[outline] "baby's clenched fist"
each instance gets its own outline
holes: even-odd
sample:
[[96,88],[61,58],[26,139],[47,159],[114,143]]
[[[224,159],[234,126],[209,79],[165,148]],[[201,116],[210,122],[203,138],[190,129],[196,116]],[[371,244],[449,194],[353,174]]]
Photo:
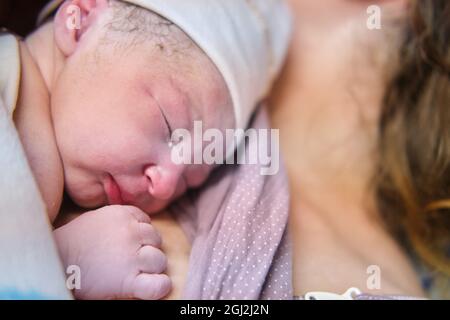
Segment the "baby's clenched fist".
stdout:
[[66,225],[54,231],[55,237],[61,257],[65,266],[74,265],[79,266],[81,273],[81,289],[74,289],[74,296],[79,299],[161,299],[171,291],[171,282],[168,276],[163,273],[167,266],[167,260],[165,255],[161,250],[161,237],[152,225],[149,216],[136,207],[128,206],[107,206],[96,210],[87,212]]

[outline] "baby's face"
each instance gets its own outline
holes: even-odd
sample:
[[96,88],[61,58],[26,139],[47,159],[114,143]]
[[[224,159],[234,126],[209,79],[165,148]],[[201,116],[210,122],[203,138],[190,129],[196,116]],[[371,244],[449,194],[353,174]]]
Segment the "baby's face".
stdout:
[[163,54],[157,50],[139,46],[129,50],[116,50],[106,47],[100,49],[86,43],[83,48],[69,58],[52,93],[52,112],[57,142],[64,167],[66,191],[77,204],[88,209],[111,204],[126,204],[136,206],[149,213],[159,211],[189,188],[198,186],[204,182],[213,167],[206,165],[176,165],[171,160],[170,132],[180,127],[187,129],[193,134],[194,120],[202,120],[204,129],[215,128],[222,130],[234,127],[234,115],[230,96],[225,83],[219,72],[203,52],[197,51],[184,54]]

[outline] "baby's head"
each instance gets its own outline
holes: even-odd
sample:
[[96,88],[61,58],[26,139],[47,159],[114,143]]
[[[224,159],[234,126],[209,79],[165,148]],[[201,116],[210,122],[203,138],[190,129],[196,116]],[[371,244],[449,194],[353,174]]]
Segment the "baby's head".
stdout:
[[[181,127],[193,131],[194,120],[202,120],[204,129],[217,128],[221,130],[234,127],[234,115],[232,101],[226,84],[219,71],[208,57],[179,27],[151,11],[130,4],[117,1],[67,1],[59,9],[54,19],[54,28],[56,44],[66,57],[64,65],[51,94],[52,114],[57,142],[64,168],[66,191],[78,205],[88,208],[111,204],[128,204],[136,206],[149,213],[157,212],[189,188],[198,186],[204,182],[213,167],[206,165],[178,165],[171,161],[171,146],[178,142],[171,141],[171,131]],[[81,9],[81,30],[73,30],[66,26],[73,12],[69,6],[75,4]]]
[[[207,164],[177,165],[172,159],[172,150],[179,141],[171,141],[171,132],[180,128],[193,133],[194,121],[201,121],[203,131],[213,128],[223,131],[228,128],[245,129],[257,105],[266,95],[283,62],[289,44],[291,21],[289,11],[283,1],[226,0],[222,1],[197,0],[67,0],[60,7],[53,21],[55,44],[64,57],[56,82],[51,89],[51,106],[56,138],[64,168],[66,189],[75,203],[88,208],[120,203],[137,206],[149,213],[157,212],[189,188],[202,185],[213,168]],[[53,0],[48,9],[60,4],[63,0]],[[232,147],[221,156],[229,157],[233,152]],[[82,17],[77,22],[77,12]]]

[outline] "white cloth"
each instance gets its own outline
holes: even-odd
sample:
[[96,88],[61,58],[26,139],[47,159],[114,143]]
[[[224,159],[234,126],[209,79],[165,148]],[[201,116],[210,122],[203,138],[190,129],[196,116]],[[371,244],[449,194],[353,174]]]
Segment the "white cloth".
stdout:
[[[164,17],[177,25],[199,45],[215,64],[223,76],[229,88],[235,110],[236,128],[245,129],[258,103],[265,98],[283,63],[289,44],[291,28],[291,16],[287,6],[283,0],[122,0],[148,9]],[[39,21],[43,20],[63,1],[55,0],[50,2],[41,14]]]
[[45,206],[27,160],[12,118],[18,95],[20,80],[20,57],[18,40],[13,36],[8,34],[0,35],[0,298],[9,297],[69,299],[70,295],[65,285],[65,278],[54,241]]
[[17,39],[12,35],[6,33],[4,34],[0,34],[0,61],[1,65],[0,72],[0,95],[5,107],[10,115],[12,114],[17,102],[21,68],[20,65],[20,59],[18,43]]

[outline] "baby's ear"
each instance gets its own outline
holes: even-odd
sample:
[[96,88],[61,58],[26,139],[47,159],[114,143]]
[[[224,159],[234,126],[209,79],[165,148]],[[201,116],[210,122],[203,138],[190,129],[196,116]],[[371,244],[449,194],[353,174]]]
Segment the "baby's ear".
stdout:
[[98,20],[101,13],[105,11],[108,7],[108,0],[67,0],[61,5],[56,14],[54,21],[54,31],[56,44],[65,56],[69,56],[75,52],[82,37]]

